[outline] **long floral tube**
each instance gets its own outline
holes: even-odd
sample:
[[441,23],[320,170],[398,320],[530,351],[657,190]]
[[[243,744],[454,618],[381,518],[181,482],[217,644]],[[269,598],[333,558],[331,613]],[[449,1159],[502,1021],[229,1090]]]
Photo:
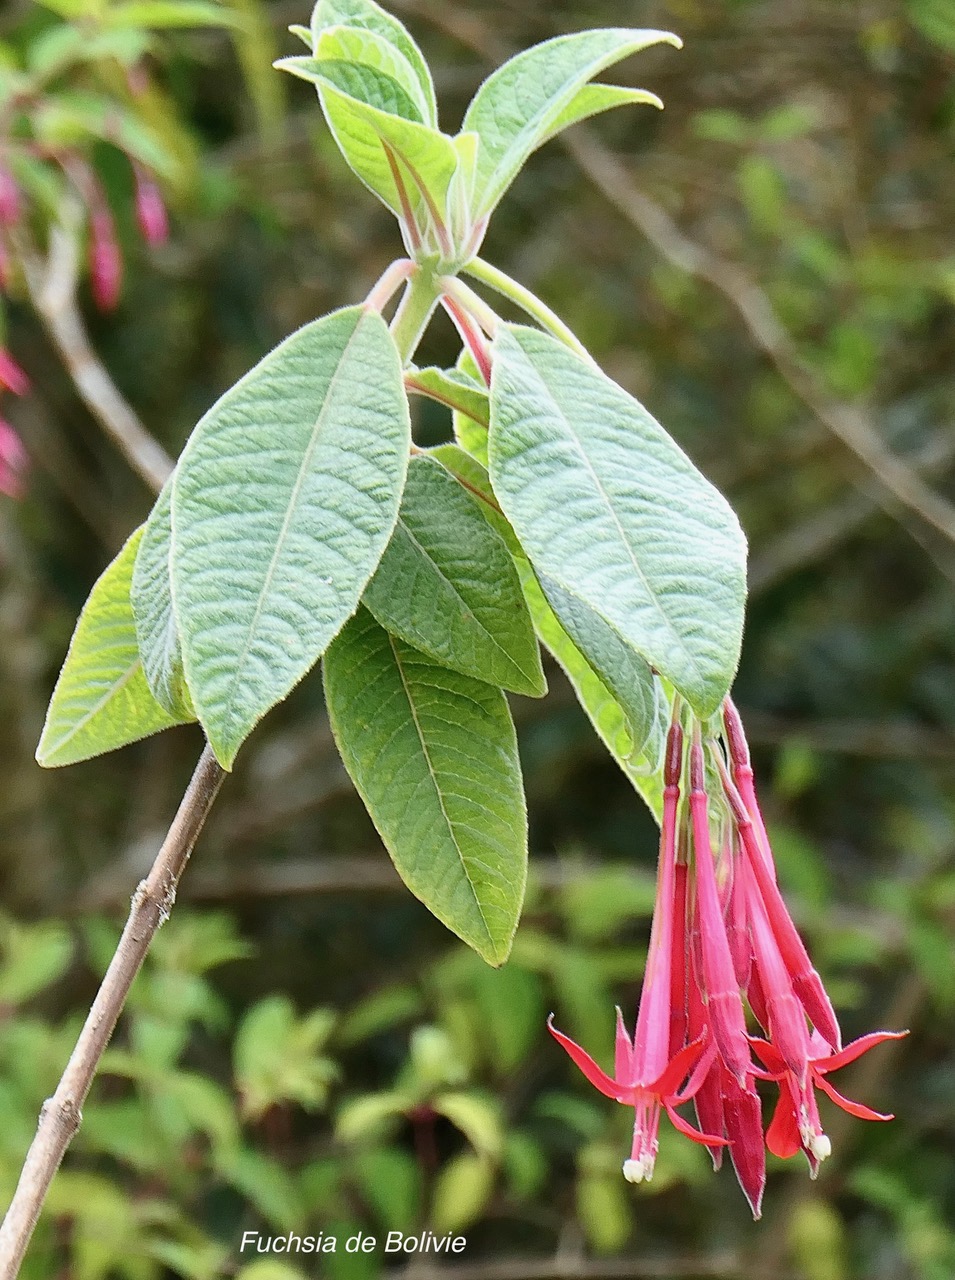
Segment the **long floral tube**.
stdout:
[[[770,841],[759,809],[748,748],[739,714],[728,698],[723,707],[722,732],[713,736],[675,701],[663,766],[664,796],[655,908],[633,1041],[618,1009],[614,1077],[607,1076],[587,1052],[549,1024],[551,1032],[595,1088],[635,1111],[633,1146],[623,1168],[629,1182],[648,1181],[653,1175],[661,1113],[665,1112],[679,1132],[709,1148],[717,1169],[725,1147],[754,1216],[759,1218],[766,1177],[766,1149],[783,1158],[803,1151],[813,1178],[832,1148],[821,1122],[816,1090],[857,1118],[885,1121],[893,1118],[842,1096],[826,1077],[882,1042],[903,1037],[907,1032],[874,1032],[842,1048],[837,1014],[779,891]],[[780,1090],[764,1137],[757,1080]],[[695,1128],[675,1109],[692,1099],[700,1128]],[[749,1017],[763,1033],[751,1034]]]

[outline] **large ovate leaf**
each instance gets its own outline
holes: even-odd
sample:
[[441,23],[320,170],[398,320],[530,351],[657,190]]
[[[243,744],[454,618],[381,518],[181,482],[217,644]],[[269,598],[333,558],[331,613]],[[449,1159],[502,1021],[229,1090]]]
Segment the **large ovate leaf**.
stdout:
[[88,759],[195,717],[170,715],[152,696],[142,669],[130,596],[133,566],[143,533],[142,526],[133,533],[123,548],[96,583],[80,616],[50,704],[37,752],[38,762],[47,768]]
[[494,492],[537,572],[581,599],[645,660],[674,684],[701,717],[714,713],[731,685],[739,657],[745,601],[745,540],[733,510],[650,414],[622,388],[551,336],[522,326],[502,325],[495,341],[491,394],[490,473]]
[[538,636],[565,673],[581,706],[602,741],[625,775],[659,822],[662,814],[662,792],[661,769],[663,742],[666,729],[664,699],[658,696],[655,701],[655,712],[646,741],[638,748],[630,716],[562,626],[544,594],[528,560],[518,557],[516,561],[526,599]]
[[655,713],[648,738],[639,746],[628,714],[570,637],[551,607],[513,531],[498,506],[486,471],[473,456],[456,444],[446,444],[429,451],[471,496],[484,517],[506,542],[520,577],[527,605],[538,637],[562,668],[596,732],[635,789],[659,822],[662,812],[662,788],[660,769],[668,712],[668,699],[661,689],[657,689],[654,698]]
[[534,629],[523,600],[519,578],[504,543],[486,522],[464,490],[434,458],[420,456],[412,459],[394,534],[362,599],[381,626],[445,666],[470,676],[519,693],[540,697],[546,690]]
[[173,607],[170,579],[172,477],[164,486],[146,524],[136,557],[132,577],[130,595],[144,674],[152,694],[170,715],[196,718],[184,676],[181,648]]
[[328,649],[323,665],[328,714],[344,762],[404,882],[440,920],[492,964],[501,964],[509,952],[523,898],[526,870],[526,813],[514,729],[502,691],[441,666],[383,630],[363,607]]
[[437,113],[434,87],[429,67],[418,46],[401,22],[371,0],[319,0],[312,13],[311,30],[313,49],[318,45],[324,31],[329,27],[344,26],[370,32],[391,44],[402,56],[412,68],[419,84],[422,98],[427,105],[426,123],[437,124]]
[[662,42],[680,46],[679,38],[665,31],[618,28],[586,31],[551,39],[520,53],[498,68],[479,88],[465,116],[462,129],[475,132],[481,137],[477,160],[475,217],[491,212],[530,154],[553,134],[558,121],[568,112],[565,125],[595,112],[588,110],[575,115],[572,104],[582,88],[599,72],[635,52]]
[[295,332],[226,393],[199,423],[177,466],[172,498],[172,588],[186,677],[200,719],[220,762],[228,768],[253,725],[304,676],[355,609],[394,529],[407,466],[411,427],[397,351],[381,315],[356,307],[335,312]]

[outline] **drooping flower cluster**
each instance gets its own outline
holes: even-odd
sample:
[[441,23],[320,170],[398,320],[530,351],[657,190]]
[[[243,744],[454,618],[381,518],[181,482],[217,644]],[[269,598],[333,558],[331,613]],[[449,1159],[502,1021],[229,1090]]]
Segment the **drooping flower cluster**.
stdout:
[[[662,1110],[682,1134],[709,1148],[716,1169],[727,1147],[741,1186],[757,1219],[765,1184],[765,1149],[784,1158],[803,1150],[813,1177],[832,1148],[820,1122],[816,1088],[851,1115],[872,1120],[892,1119],[840,1095],[826,1077],[878,1044],[907,1033],[876,1032],[842,1047],[840,1028],[831,1002],[791,918],[778,887],[772,853],[756,797],[749,753],[738,712],[729,699],[725,700],[720,733],[708,737],[692,719],[685,735],[679,706],[675,707],[664,759],[664,794],[655,909],[635,1033],[631,1041],[618,1008],[614,1076],[610,1078],[582,1048],[549,1024],[552,1033],[592,1084],[607,1096],[635,1109],[632,1153],[623,1166],[624,1177],[636,1183],[652,1178]],[[764,1139],[757,1079],[776,1085],[780,1093]],[[693,1101],[698,1130],[675,1109]],[[763,1036],[749,1034],[748,1015],[762,1028]]]

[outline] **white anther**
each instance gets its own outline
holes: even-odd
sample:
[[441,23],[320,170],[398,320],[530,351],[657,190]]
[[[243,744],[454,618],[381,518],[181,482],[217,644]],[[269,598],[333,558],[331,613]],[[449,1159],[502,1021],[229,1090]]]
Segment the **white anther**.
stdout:
[[653,1155],[647,1154],[638,1159],[627,1159],[622,1166],[624,1178],[632,1184],[638,1184],[644,1181],[648,1182],[652,1179],[655,1161]]

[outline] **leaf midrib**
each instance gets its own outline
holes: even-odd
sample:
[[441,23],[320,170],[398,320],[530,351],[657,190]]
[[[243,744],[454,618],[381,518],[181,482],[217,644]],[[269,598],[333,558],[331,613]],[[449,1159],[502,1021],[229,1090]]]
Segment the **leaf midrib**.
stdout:
[[361,314],[343,349],[334,371],[328,383],[322,405],[312,429],[309,443],[302,460],[256,606],[254,614],[246,633],[246,637],[241,654],[234,668],[233,677],[225,703],[227,722],[231,725],[234,720],[236,711],[235,698],[254,635],[273,581],[279,559],[289,532],[292,518],[297,508],[308,469],[317,446],[320,432],[335,387],[349,351],[367,317]]
[[415,702],[393,637],[385,632],[392,652],[395,664],[408,704],[413,723],[416,731],[441,814],[445,822],[454,847],[457,852],[462,871],[467,881],[480,920],[491,948],[497,950],[497,944],[491,933],[480,902],[474,882],[457,840],[454,825],[446,810],[443,794],[432,762],[425,735],[418,716]]
[[406,533],[409,539],[425,559],[431,563],[439,577],[450,589],[454,596],[471,615],[480,629],[511,669],[516,671],[530,684],[531,677],[502,646],[477,615],[474,608],[464,597],[452,579],[448,577],[436,560],[420,542],[399,514],[399,523]]
[[[705,685],[707,683],[695,657],[687,648],[682,638],[665,611],[645,571],[638,561],[607,493],[569,419],[552,395],[547,384],[535,367],[531,365],[538,382],[543,390],[543,394],[567,429],[570,439],[595,484],[599,497],[603,502],[619,534],[621,541],[638,576],[643,583],[649,600],[660,617],[680,652],[687,658],[698,679]],[[551,575],[566,589],[572,591],[563,580],[562,576],[555,572]],[[601,610],[594,609],[611,627],[615,625]],[[530,363],[529,357],[520,343],[516,342],[525,360]]]

